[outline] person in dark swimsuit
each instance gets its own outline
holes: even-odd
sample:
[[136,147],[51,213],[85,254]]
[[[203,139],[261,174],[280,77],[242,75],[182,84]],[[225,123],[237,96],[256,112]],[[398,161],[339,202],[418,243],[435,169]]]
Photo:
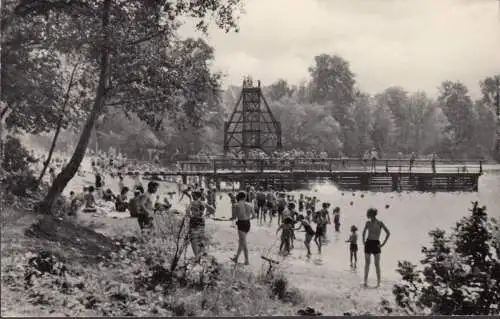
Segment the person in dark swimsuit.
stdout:
[[304,217],[303,215],[299,215],[296,220],[300,223],[298,228],[294,229],[296,230],[300,230],[298,229],[304,228],[305,232],[305,238],[304,243],[306,247],[307,251],[307,255],[308,259],[311,255],[310,246],[310,244],[315,235],[315,232],[312,227],[309,223]]
[[336,232],[340,232],[340,207],[335,207],[333,211],[334,220],[334,224],[335,230]]
[[357,233],[357,228],[354,224],[351,227],[351,234],[349,238],[346,242],[350,243],[349,247],[350,253],[350,262],[351,268],[356,269],[357,267],[357,257],[358,247],[357,243],[358,237]]
[[239,242],[238,243],[238,247],[236,255],[231,260],[237,263],[239,257],[242,251],[244,253],[245,265],[249,265],[248,249],[246,237],[251,225],[250,221],[253,217],[254,211],[253,207],[248,203],[246,201],[246,196],[245,192],[241,192],[236,195],[236,203],[232,207],[232,215],[231,220],[237,219],[236,226],[237,224]]
[[[390,232],[383,222],[376,218],[378,210],[371,208],[367,210],[367,218],[369,219],[366,223],[362,234],[363,242],[365,246],[364,250],[365,252],[365,265],[364,282],[364,286],[367,287],[367,282],[369,271],[370,264],[371,260],[371,255],[374,255],[375,266],[377,277],[377,287],[381,286],[380,285],[380,257],[381,249],[386,243],[390,236]],[[386,234],[385,238],[382,244],[380,244],[380,236],[383,229]]]
[[293,241],[293,230],[294,230],[293,226],[294,224],[292,218],[288,216],[284,217],[283,216],[283,220],[281,224],[278,228],[276,233],[279,233],[281,230],[281,241],[279,250],[281,254],[285,256],[289,255],[292,247],[291,244],[292,239]]

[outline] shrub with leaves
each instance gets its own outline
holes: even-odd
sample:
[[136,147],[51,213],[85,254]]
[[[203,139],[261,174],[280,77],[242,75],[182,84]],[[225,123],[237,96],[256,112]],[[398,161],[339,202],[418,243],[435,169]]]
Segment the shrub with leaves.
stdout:
[[393,291],[397,305],[409,314],[458,315],[500,315],[499,305],[500,299],[500,262],[498,252],[498,240],[494,238],[498,232],[498,224],[496,220],[487,216],[486,207],[480,207],[476,201],[471,211],[471,215],[460,220],[450,235],[439,229],[434,230],[429,233],[432,239],[431,247],[422,247],[424,258],[421,262],[423,269],[407,261],[399,262],[397,271],[402,275],[402,282],[395,285]]
[[37,162],[37,160],[31,156],[18,139],[8,135],[5,145],[5,155],[2,164],[2,168],[5,172],[1,181],[6,191],[17,196],[26,197],[28,193],[36,190],[36,179],[30,169],[30,165]]

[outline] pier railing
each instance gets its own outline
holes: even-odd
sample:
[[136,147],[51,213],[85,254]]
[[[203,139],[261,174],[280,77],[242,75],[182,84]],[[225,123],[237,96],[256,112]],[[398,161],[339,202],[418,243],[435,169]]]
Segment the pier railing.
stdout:
[[263,171],[294,171],[298,172],[329,171],[335,172],[340,171],[351,171],[356,172],[365,171],[369,172],[392,173],[396,172],[405,173],[411,172],[418,173],[477,173],[482,174],[482,161],[469,161],[448,160],[416,159],[412,161],[405,159],[390,159],[368,160],[348,158],[329,158],[325,159],[311,158],[296,158],[292,159],[214,159],[206,161],[190,161],[180,162],[181,171],[198,171],[202,172],[211,171],[215,173],[225,171]]

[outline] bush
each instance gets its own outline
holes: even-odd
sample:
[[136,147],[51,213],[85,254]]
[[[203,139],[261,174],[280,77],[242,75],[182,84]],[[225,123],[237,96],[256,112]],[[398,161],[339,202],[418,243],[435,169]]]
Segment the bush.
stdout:
[[397,271],[402,275],[402,282],[394,286],[393,291],[397,305],[409,314],[456,315],[500,315],[499,307],[500,295],[500,272],[498,226],[496,220],[489,218],[486,212],[486,207],[480,207],[476,201],[471,211],[471,215],[463,218],[456,226],[450,235],[439,229],[434,230],[429,233],[432,239],[431,247],[422,247],[424,258],[421,262],[424,270],[419,270],[417,266],[407,261],[399,262]]
[[37,162],[22,145],[18,139],[8,135],[5,145],[5,155],[2,164],[2,168],[4,171],[3,177],[1,181],[6,192],[17,196],[24,197],[28,196],[32,192],[36,191],[36,184],[37,180],[30,169],[30,165]]
[[19,139],[16,138],[9,135],[6,139],[5,145],[4,158],[2,164],[3,169],[7,172],[13,173],[18,172],[29,170],[30,164],[36,163],[38,161],[32,157],[26,148],[24,148]]

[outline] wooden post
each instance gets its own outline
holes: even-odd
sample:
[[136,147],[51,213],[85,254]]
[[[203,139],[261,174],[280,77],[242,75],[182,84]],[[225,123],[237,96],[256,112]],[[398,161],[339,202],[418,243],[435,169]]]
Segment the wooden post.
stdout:
[[369,190],[370,188],[370,174],[366,174],[366,173],[360,176],[361,187],[359,188],[362,190]]
[[385,170],[387,174],[389,171],[389,167],[388,160],[386,160],[385,163]]
[[398,191],[399,180],[399,176],[395,174],[393,175],[392,176],[392,191]]
[[479,174],[483,175],[481,174],[483,174],[483,164],[482,166],[483,161],[481,160],[480,159],[479,166]]

